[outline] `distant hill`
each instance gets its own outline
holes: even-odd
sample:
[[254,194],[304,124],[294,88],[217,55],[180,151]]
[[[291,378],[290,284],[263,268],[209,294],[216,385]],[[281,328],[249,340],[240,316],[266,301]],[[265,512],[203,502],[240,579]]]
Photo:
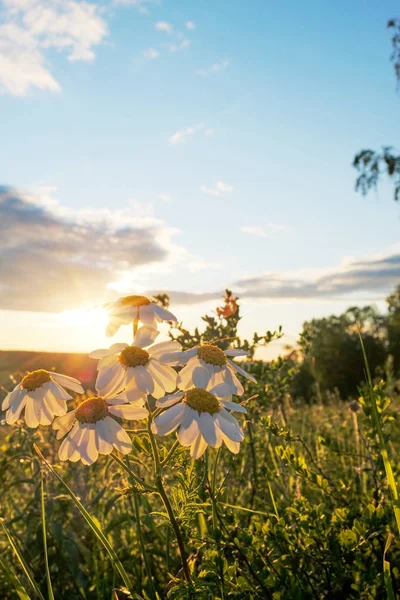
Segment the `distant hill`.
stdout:
[[10,374],[17,374],[24,376],[26,372],[38,369],[44,369],[50,371],[54,371],[74,377],[80,380],[85,388],[94,389],[97,360],[89,358],[87,354],[73,353],[55,353],[28,351],[0,351],[0,385],[6,387],[9,391],[13,385],[10,379]]

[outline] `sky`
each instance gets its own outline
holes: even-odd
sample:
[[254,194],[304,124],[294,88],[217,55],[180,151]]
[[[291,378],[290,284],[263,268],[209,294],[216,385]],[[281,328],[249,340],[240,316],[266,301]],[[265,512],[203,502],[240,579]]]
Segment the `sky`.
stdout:
[[[340,313],[351,305],[373,303],[384,311],[386,296],[400,280],[400,212],[388,181],[366,197],[356,193],[353,157],[361,149],[395,145],[400,135],[399,101],[391,58],[391,36],[385,25],[389,18],[399,16],[399,2],[295,0],[217,0],[108,0],[83,2],[78,0],[0,0],[0,177],[0,348],[85,352],[108,343],[104,335],[105,314],[98,306],[121,295],[165,291],[171,295],[171,309],[189,328],[200,324],[200,316],[220,305],[225,287],[241,298],[242,314],[240,333],[245,336],[282,326],[286,336],[265,355],[274,356],[286,344],[293,344],[305,320]],[[125,341],[126,332],[122,327],[116,341]]]

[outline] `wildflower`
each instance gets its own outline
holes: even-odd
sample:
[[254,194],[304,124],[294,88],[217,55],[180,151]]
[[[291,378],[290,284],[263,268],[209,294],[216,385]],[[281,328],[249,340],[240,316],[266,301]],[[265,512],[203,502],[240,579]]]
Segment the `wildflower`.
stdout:
[[91,397],[81,403],[79,407],[54,421],[53,427],[57,432],[57,440],[67,435],[59,449],[58,455],[61,461],[69,460],[73,462],[80,460],[86,465],[94,464],[100,454],[109,455],[114,448],[123,454],[128,454],[131,450],[132,445],[130,437],[114,417],[130,420],[139,420],[147,417],[148,411],[143,406],[143,402],[130,403],[126,394],[121,394],[117,396],[99,396]]
[[117,333],[121,325],[132,323],[136,320],[151,328],[156,329],[157,322],[168,321],[177,321],[176,317],[166,309],[144,296],[133,295],[124,297],[109,305],[109,314],[110,320],[106,329],[106,336],[111,337]]
[[156,402],[157,406],[168,409],[155,418],[152,424],[152,432],[162,435],[167,435],[178,428],[178,440],[182,446],[190,446],[190,454],[192,458],[196,459],[201,457],[208,446],[218,448],[224,443],[232,453],[239,453],[240,443],[245,438],[238,421],[227,410],[244,413],[248,412],[244,407],[229,400],[230,396],[230,387],[226,384],[219,384],[209,391],[199,388],[192,388],[184,392],[168,395]]
[[169,361],[164,359],[164,354],[178,351],[182,348],[177,341],[170,341],[152,344],[158,335],[156,330],[141,326],[137,332],[133,345],[123,344],[114,344],[108,349],[94,350],[89,356],[93,358],[99,358],[98,369],[97,388],[106,394],[124,389],[128,392],[132,400],[138,399],[150,393],[156,398],[161,398],[167,392],[172,392],[176,387],[177,372],[171,367]]
[[165,358],[171,361],[170,364],[179,365],[187,365],[180,371],[177,382],[177,386],[182,390],[187,390],[194,386],[206,389],[221,383],[229,384],[231,388],[231,394],[242,395],[245,390],[236,375],[238,373],[247,379],[255,383],[255,378],[228,358],[230,357],[245,356],[247,351],[237,349],[228,349],[223,351],[217,346],[211,343],[207,343],[186,351],[173,354],[168,354]]
[[83,393],[84,391],[78,380],[68,376],[40,369],[28,373],[16,387],[7,395],[2,404],[2,410],[7,410],[6,417],[6,421],[9,425],[15,423],[20,417],[23,410],[25,409],[25,422],[28,427],[35,428],[39,425],[50,425],[53,421],[55,416],[59,416],[64,415],[67,411],[67,406],[66,401],[73,398],[63,389],[66,388],[78,393]]

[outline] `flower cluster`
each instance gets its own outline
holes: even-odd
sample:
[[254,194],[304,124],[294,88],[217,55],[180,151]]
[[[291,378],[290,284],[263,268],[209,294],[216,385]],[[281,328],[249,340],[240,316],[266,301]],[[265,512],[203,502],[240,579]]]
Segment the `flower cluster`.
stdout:
[[[79,461],[86,465],[94,464],[100,454],[109,455],[114,449],[126,455],[131,451],[132,441],[119,420],[137,421],[148,418],[151,425],[150,434],[164,436],[177,430],[177,439],[182,446],[189,447],[191,457],[196,459],[202,456],[208,446],[219,449],[223,442],[232,453],[238,453],[244,437],[241,424],[231,413],[246,413],[246,408],[232,400],[233,395],[242,395],[244,391],[238,375],[255,382],[253,377],[231,359],[246,355],[246,351],[238,349],[221,350],[216,344],[207,343],[185,351],[177,341],[156,342],[159,335],[157,324],[163,321],[176,321],[175,315],[144,296],[127,296],[108,306],[110,319],[106,331],[107,336],[115,335],[120,326],[133,323],[133,344],[115,343],[107,349],[94,350],[89,356],[98,360],[96,385],[97,395],[83,400],[77,408],[68,412],[67,403],[72,397],[65,388],[79,394],[85,393],[79,381],[71,377],[44,370],[37,370],[27,374],[4,400],[1,408],[6,411],[6,422],[11,425],[23,416],[28,427],[35,428],[41,425],[52,425],[58,439],[63,439],[58,452],[60,460]],[[156,409],[151,413],[149,397],[155,399]]]

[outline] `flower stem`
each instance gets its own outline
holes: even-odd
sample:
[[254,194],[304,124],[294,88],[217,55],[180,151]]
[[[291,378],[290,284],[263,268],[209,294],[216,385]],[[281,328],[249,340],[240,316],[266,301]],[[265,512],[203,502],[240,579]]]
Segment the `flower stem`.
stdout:
[[[149,584],[152,599],[156,600],[157,597],[152,574],[150,565],[147,553],[146,553],[144,540],[143,533],[141,526],[140,515],[139,502],[139,498],[137,494],[134,494],[134,504],[136,521],[137,529],[137,533],[141,550],[142,555],[144,562]],[[129,500],[132,504],[131,498]]]
[[173,455],[175,451],[179,445],[179,440],[177,439],[172,446],[166,456],[161,462],[161,466],[165,466],[169,461]]
[[170,522],[176,538],[180,555],[184,576],[188,583],[192,582],[189,568],[186,556],[182,534],[169,499],[164,487],[162,476],[162,465],[160,459],[157,443],[154,435],[151,429],[152,416],[148,406],[149,413],[148,424],[148,428],[153,455],[155,470],[156,486],[159,494],[162,500],[169,517]]

